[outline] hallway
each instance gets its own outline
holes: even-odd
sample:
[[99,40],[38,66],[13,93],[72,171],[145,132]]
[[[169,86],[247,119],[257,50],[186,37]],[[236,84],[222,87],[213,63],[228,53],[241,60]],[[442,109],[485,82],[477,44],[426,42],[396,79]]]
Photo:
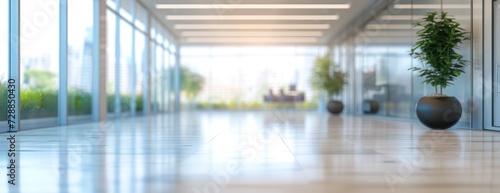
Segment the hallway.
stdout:
[[[98,192],[119,193],[134,192],[193,193],[203,192],[260,193],[322,192],[362,193],[415,192],[491,193],[500,191],[499,167],[500,133],[486,131],[455,128],[445,131],[431,131],[416,123],[404,122],[348,116],[337,117],[310,111],[199,111],[151,117],[126,118],[101,124],[95,123],[23,131],[15,134],[16,155],[15,186],[0,186],[0,192],[27,192],[40,193],[66,192],[79,193]],[[0,143],[2,147],[0,165],[8,165],[9,133],[2,133]],[[9,175],[0,175],[0,181],[8,182]]]

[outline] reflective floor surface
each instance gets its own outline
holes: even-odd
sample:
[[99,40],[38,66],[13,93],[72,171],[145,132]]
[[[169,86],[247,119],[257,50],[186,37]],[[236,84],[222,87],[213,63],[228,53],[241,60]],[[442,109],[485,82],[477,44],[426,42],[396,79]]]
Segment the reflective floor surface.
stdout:
[[[112,193],[317,193],[425,193],[429,192],[450,193],[487,193],[500,192],[500,132],[481,131],[456,128],[445,131],[432,131],[416,123],[347,116],[331,116],[314,112],[270,111],[250,112],[202,112],[123,119],[124,120],[32,130],[15,133],[15,143],[8,139],[12,133],[2,133],[0,141],[0,192],[41,193],[91,193],[95,192]],[[15,156],[8,157],[14,151]],[[15,150],[9,151],[13,145]]]

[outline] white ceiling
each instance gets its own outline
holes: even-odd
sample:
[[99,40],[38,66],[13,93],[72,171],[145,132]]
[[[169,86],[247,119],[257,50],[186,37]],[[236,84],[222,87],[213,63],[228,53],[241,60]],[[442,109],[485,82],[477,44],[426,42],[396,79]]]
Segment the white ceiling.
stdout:
[[[342,28],[346,27],[349,23],[377,0],[141,0],[146,7],[150,10],[178,37],[183,45],[210,45],[261,44],[327,44],[331,39],[333,35],[338,33]],[[350,9],[242,9],[234,9],[230,8],[241,4],[350,4]],[[222,4],[227,5],[228,9],[157,9],[156,4]],[[186,28],[193,27],[185,24],[239,24],[248,29],[225,29],[221,30],[207,29],[178,29],[184,27]],[[178,16],[181,15],[188,15],[192,16],[203,15],[208,15],[219,16],[226,19],[220,19],[216,18],[209,20],[167,20],[165,16]],[[282,17],[286,17],[299,15],[305,17],[298,20],[295,18],[280,18],[269,20],[241,20],[241,18],[236,18],[230,19],[231,16],[239,16],[264,16],[269,15]],[[302,20],[311,16],[329,16],[324,20]],[[321,29],[300,29],[294,24],[303,24],[307,27],[318,27]],[[286,29],[257,29],[260,28],[273,28],[278,26]],[[338,15],[338,20],[331,20],[334,15]],[[328,29],[324,29],[326,24],[329,25]],[[197,37],[189,37],[185,35],[193,35]],[[205,38],[203,34],[207,34]]]

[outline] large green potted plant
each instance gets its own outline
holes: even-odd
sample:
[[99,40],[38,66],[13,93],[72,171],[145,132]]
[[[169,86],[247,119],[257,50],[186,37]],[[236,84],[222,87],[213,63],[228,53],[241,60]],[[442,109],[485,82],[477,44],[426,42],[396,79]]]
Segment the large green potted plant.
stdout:
[[330,52],[322,56],[318,56],[315,60],[315,63],[312,70],[312,76],[310,82],[313,88],[319,91],[325,91],[330,99],[327,106],[328,111],[333,114],[338,114],[342,112],[344,107],[341,101],[333,100],[332,97],[341,93],[344,86],[347,83],[346,78],[346,73],[342,72],[337,64],[332,61]]
[[413,67],[409,69],[418,73],[418,76],[424,78],[423,83],[429,84],[435,88],[435,93],[431,96],[425,96],[420,99],[416,107],[416,114],[419,120],[426,126],[433,129],[446,129],[456,124],[460,119],[462,112],[462,108],[460,103],[454,96],[447,96],[442,93],[443,89],[453,84],[452,82],[463,73],[468,63],[462,56],[456,52],[462,42],[467,39],[467,32],[452,18],[447,16],[447,13],[442,11],[440,14],[433,12],[428,13],[424,18],[414,24],[415,27],[423,27],[417,32],[418,40],[412,48],[410,54],[413,57],[421,61],[423,65],[422,67]]

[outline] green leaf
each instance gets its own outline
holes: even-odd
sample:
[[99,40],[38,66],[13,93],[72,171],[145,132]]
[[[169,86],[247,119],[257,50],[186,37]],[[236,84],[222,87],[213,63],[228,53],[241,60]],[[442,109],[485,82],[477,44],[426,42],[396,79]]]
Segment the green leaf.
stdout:
[[410,56],[421,61],[423,65],[422,68],[416,67],[409,68],[409,70],[414,71],[418,77],[424,77],[424,84],[429,84],[433,86],[441,86],[444,88],[452,84],[453,81],[464,72],[469,62],[464,60],[462,55],[458,54],[455,50],[458,50],[460,45],[463,41],[468,39],[468,32],[461,28],[459,23],[455,21],[452,17],[448,17],[448,13],[443,11],[438,16],[437,12],[428,12],[425,17],[415,23],[416,26],[422,26],[423,28],[417,32],[418,39],[410,50]]

